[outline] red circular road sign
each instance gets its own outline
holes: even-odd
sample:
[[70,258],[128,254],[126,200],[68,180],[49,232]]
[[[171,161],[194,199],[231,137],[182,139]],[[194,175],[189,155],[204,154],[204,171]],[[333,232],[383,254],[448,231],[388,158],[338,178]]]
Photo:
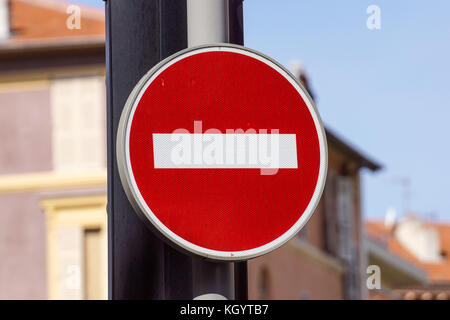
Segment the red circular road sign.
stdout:
[[255,51],[239,46],[222,44],[197,47],[181,51],[166,59],[150,70],[136,86],[128,99],[120,121],[117,142],[117,156],[121,180],[128,197],[138,215],[177,247],[208,258],[220,260],[244,260],[266,253],[280,246],[292,237],[305,225],[318,203],[324,186],[327,167],[327,150],[324,129],[312,100],[298,81],[278,63]]

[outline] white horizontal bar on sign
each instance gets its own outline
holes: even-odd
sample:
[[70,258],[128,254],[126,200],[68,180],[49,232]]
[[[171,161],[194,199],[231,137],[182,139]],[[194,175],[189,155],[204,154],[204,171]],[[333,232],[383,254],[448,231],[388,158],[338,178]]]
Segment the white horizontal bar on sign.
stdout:
[[221,168],[239,168],[246,169],[253,168],[262,169],[297,168],[297,150],[295,134],[260,134],[228,133],[224,134],[214,133],[210,134],[190,133],[175,133],[167,134],[153,133],[154,168],[202,168],[206,169]]

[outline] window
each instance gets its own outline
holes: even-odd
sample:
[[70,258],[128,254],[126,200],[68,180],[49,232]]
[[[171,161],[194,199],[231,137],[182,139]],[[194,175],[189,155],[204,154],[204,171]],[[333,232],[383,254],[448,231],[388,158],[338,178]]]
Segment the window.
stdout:
[[41,206],[45,209],[47,220],[47,250],[48,272],[48,287],[50,299],[107,299],[107,263],[106,196],[87,196],[85,197],[78,197],[47,199],[41,201]]
[[269,295],[270,285],[269,281],[270,281],[269,277],[269,273],[267,269],[263,268],[260,273],[260,276],[258,286],[258,299],[261,300],[265,300],[269,299]]
[[354,184],[351,176],[345,176],[341,175],[337,177],[336,189],[337,193],[336,201],[338,228],[338,255],[342,260],[347,269],[344,277],[345,295],[346,299],[359,299],[359,276],[358,247],[354,240],[355,224],[355,217]]
[[53,166],[56,171],[70,171],[84,169],[96,169],[105,167],[105,151],[104,116],[104,78],[100,76],[79,77],[52,79],[50,87],[50,93],[52,116],[52,142]]
[[105,263],[104,258],[104,251],[106,251],[105,244],[105,233],[99,228],[88,228],[84,230],[84,279],[84,298],[89,300],[106,298],[103,291],[105,283],[104,284],[106,270],[102,270],[101,266]]
[[351,259],[352,253],[351,244],[354,242],[353,237],[354,211],[353,186],[351,178],[346,176],[338,176],[337,181],[337,196],[336,200],[337,204],[337,214],[339,230],[338,236],[339,248],[339,257],[345,260]]
[[337,207],[337,202],[336,200],[337,196],[336,185],[337,175],[330,168],[328,171],[327,178],[322,198],[324,202],[325,221],[326,243],[326,252],[334,256],[334,257],[338,257],[338,230]]

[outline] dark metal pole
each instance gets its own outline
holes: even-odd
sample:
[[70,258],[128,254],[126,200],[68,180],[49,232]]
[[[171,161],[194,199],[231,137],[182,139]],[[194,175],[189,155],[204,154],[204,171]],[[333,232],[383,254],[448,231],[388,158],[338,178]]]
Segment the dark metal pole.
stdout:
[[229,13],[228,11],[229,19],[229,42],[233,44],[244,45],[244,38],[243,15],[243,0],[229,0]]
[[[233,282],[228,277],[231,264],[210,262],[197,257],[191,257],[177,251],[159,239],[140,221],[130,205],[122,187],[117,166],[115,144],[118,124],[123,107],[128,96],[139,79],[154,65],[169,55],[187,47],[187,33],[186,0],[106,0],[106,47],[107,121],[108,213],[109,299],[191,299],[199,294],[212,292],[223,293],[228,297],[233,297],[228,287],[223,281]],[[242,0],[229,0],[230,42],[243,45],[242,10]],[[203,274],[201,281],[196,278]],[[245,272],[245,288],[247,282]]]
[[115,145],[118,123],[126,99],[137,82],[149,69],[161,60],[187,46],[186,23],[186,0],[163,1],[159,0],[106,0],[106,9],[107,128],[108,206],[109,299],[192,299],[191,257],[180,253],[165,244],[146,228],[133,211],[122,188],[118,172],[115,153]]
[[245,261],[241,262],[236,262],[234,266],[234,277],[235,295],[235,299],[238,300],[248,300],[248,276],[247,263],[248,262]]
[[[234,299],[234,288],[233,263],[209,261],[199,257],[193,257],[192,264],[193,295],[195,299],[205,295],[217,294],[229,299]],[[210,296],[202,299],[215,299]]]

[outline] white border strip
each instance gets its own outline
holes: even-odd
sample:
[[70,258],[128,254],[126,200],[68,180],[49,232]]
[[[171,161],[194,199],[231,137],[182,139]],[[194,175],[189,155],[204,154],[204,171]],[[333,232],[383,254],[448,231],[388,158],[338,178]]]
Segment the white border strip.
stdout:
[[[189,168],[212,169],[222,168],[249,169],[261,169],[266,168],[275,169],[298,168],[297,159],[296,134],[204,134],[168,133],[170,134],[153,133],[153,142],[154,168],[163,169]],[[208,148],[214,142],[214,156],[209,155]]]

